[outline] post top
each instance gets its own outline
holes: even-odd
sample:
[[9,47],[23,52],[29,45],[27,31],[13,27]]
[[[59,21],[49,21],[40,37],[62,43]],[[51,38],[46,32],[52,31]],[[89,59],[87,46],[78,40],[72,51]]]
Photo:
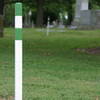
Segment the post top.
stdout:
[[16,4],[23,4],[20,2],[16,2]]
[[22,6],[22,3],[20,2],[16,2],[15,5],[18,6]]
[[17,2],[16,4],[15,2],[15,15],[18,16],[22,16],[22,3],[21,2]]

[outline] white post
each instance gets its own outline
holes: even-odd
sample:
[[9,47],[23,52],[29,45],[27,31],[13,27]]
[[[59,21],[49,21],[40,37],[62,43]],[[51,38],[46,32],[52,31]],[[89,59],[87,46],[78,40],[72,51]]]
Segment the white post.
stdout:
[[22,3],[16,3],[15,6],[15,36],[16,34],[15,39],[15,100],[22,100]]
[[47,37],[49,35],[49,31],[50,25],[50,18],[48,16],[47,27]]

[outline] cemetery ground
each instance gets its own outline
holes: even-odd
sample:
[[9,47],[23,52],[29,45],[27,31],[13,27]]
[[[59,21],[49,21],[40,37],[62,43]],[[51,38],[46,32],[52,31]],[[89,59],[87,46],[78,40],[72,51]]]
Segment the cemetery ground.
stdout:
[[[24,46],[23,53],[23,65],[23,94],[24,100],[96,100],[96,98],[100,98],[100,52],[96,53],[86,52],[87,48],[95,48],[100,47],[100,30],[87,30],[89,31],[82,30],[84,31],[78,30],[69,30],[65,29],[65,32],[50,32],[49,36],[46,36],[46,33],[43,31],[37,31],[37,29],[23,29],[23,48]],[[1,39],[0,40],[0,96],[13,96],[14,94],[14,29],[10,28],[6,28],[5,31],[5,37]]]

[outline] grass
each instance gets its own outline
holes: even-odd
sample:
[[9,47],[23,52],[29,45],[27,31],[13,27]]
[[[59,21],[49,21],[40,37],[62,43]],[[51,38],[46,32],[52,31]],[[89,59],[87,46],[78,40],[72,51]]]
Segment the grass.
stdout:
[[[100,45],[100,30],[85,31],[77,30],[64,30],[67,32],[50,32],[49,36],[47,37],[45,32],[41,31],[36,31],[39,29],[24,29],[23,32],[23,36],[24,58],[23,63],[24,61],[23,70],[23,96],[24,100],[95,100],[96,96],[100,96],[100,55],[96,55],[88,54],[76,51],[75,48],[86,48],[99,47]],[[7,94],[8,95],[14,95],[14,30],[9,28],[5,30],[5,37],[2,39],[0,39],[0,75],[3,77],[0,77],[0,95],[3,96]]]

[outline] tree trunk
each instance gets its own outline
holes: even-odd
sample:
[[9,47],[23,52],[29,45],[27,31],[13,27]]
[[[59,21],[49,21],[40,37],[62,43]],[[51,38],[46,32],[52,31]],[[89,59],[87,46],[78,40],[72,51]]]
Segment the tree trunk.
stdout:
[[0,37],[3,37],[4,35],[4,26],[3,21],[4,23],[3,17],[5,16],[3,16],[4,4],[4,0],[1,0],[0,5]]
[[93,8],[93,4],[94,2],[93,1],[89,1],[89,9],[91,10]]
[[4,36],[3,31],[3,17],[4,16],[0,15],[0,37],[3,37]]
[[68,0],[68,20],[67,24],[70,25],[71,25],[71,24],[73,20],[73,4],[72,0]]
[[37,0],[37,14],[36,23],[36,27],[43,27],[43,16],[44,8],[43,10],[44,0]]

